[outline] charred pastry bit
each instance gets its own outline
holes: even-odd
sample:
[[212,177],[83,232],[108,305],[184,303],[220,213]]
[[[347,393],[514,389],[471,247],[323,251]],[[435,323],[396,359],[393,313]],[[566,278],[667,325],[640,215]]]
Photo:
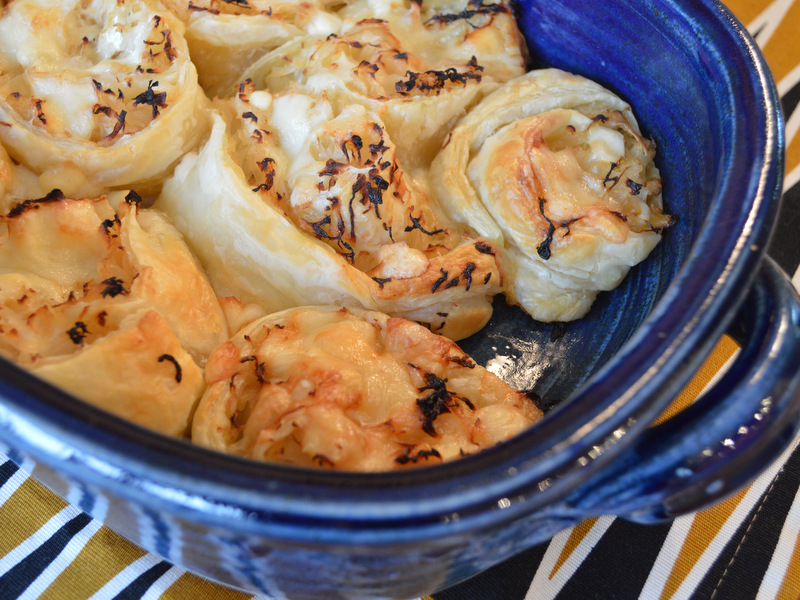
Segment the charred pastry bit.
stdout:
[[448,356],[448,360],[459,365],[464,368],[473,369],[476,367],[476,363],[466,355],[464,356]]
[[248,362],[257,361],[257,359],[255,355],[249,355],[240,359],[239,363],[244,363]]
[[82,344],[83,340],[89,333],[88,329],[85,323],[81,321],[77,321],[72,328],[67,331],[67,333],[73,343],[77,345]]
[[101,282],[106,285],[106,288],[101,291],[101,296],[104,297],[111,296],[112,298],[118,295],[126,295],[130,292],[124,288],[123,281],[116,277],[111,277]]
[[142,202],[141,196],[133,190],[130,190],[124,199],[127,204],[131,205],[135,205],[139,206]]
[[415,218],[413,214],[409,214],[409,217],[413,224],[405,227],[405,232],[409,232],[416,229],[421,231],[424,234],[431,236],[439,234],[444,232],[444,229],[438,229],[433,231],[429,231],[424,228],[421,224],[422,216]]
[[159,108],[166,108],[166,92],[155,92],[154,88],[158,86],[158,81],[149,80],[147,90],[136,96],[133,100],[134,107],[144,104],[150,105],[152,108],[152,117],[153,119],[157,117],[159,113]]
[[38,199],[30,199],[16,204],[9,212],[7,216],[9,218],[14,218],[20,215],[29,209],[37,209],[40,204],[52,202],[56,202],[66,199],[61,189],[55,188],[42,198]]
[[452,393],[448,391],[445,384],[447,380],[443,380],[431,373],[425,373],[424,378],[427,384],[418,390],[422,392],[430,389],[430,394],[422,398],[417,399],[416,403],[422,413],[424,419],[422,428],[428,435],[437,436],[433,423],[439,415],[450,412],[450,407],[454,405],[452,398]]
[[[321,467],[326,466],[330,467],[334,467],[335,463],[325,456],[321,454],[317,454],[312,457],[313,461],[317,463]],[[233,1],[231,0],[224,0],[227,1]]]
[[443,312],[437,312],[436,314],[441,317],[445,318],[447,317],[449,313]]
[[606,115],[602,114],[597,114],[593,119],[593,120],[598,122],[605,123],[608,121],[608,117]]
[[107,219],[100,224],[100,225],[105,233],[112,236],[112,237],[116,237],[117,233],[111,233],[109,230],[113,227],[119,224],[119,218],[115,214],[113,219]]
[[219,15],[221,11],[214,9],[210,8],[200,7],[196,5],[190,0],[187,7],[189,11],[197,11],[208,12],[214,15]]
[[449,281],[448,281],[444,288],[445,289],[450,289],[450,288],[458,286],[460,282],[460,278],[458,275]]
[[266,364],[262,362],[256,362],[255,370],[257,381],[261,384],[265,383],[266,379],[265,374]]
[[392,278],[382,278],[372,277],[373,280],[377,283],[378,283],[380,289],[383,289],[384,284],[391,282]]
[[474,244],[476,250],[481,253],[489,255],[494,256],[495,252],[492,246],[487,243],[483,241],[479,241]]
[[402,455],[394,459],[396,463],[403,465],[410,463],[416,463],[422,460],[426,460],[431,457],[441,458],[441,454],[434,448],[429,449],[431,450],[420,449],[414,454],[412,456],[410,448],[406,448],[403,455]]
[[608,183],[611,183],[611,187],[613,188],[619,180],[619,176],[611,177],[612,172],[619,166],[620,162],[611,162],[610,168],[603,181],[603,186],[606,187]]
[[429,23],[444,24],[448,24],[458,20],[463,20],[467,21],[477,15],[492,15],[509,12],[505,5],[496,3],[484,5],[482,0],[475,1],[471,0],[468,4],[468,8],[463,10],[456,14],[435,15],[425,22],[426,26]]
[[107,312],[104,310],[97,314],[96,318],[99,326],[104,328],[106,324]]
[[464,271],[462,273],[466,282],[466,288],[465,286],[466,291],[469,291],[471,286],[472,280],[472,275],[473,271],[477,268],[475,263],[469,262],[465,267]]
[[615,216],[624,222],[627,222],[628,220],[627,216],[622,213],[618,211],[610,211],[610,215],[611,214]]
[[570,235],[571,231],[570,227],[574,222],[579,221],[581,217],[577,217],[561,222],[559,227],[566,229],[566,232],[562,235],[566,236]]
[[418,390],[421,392],[430,390],[430,394],[422,398],[417,399],[416,403],[423,415],[424,419],[422,429],[428,434],[434,437],[438,435],[435,430],[433,423],[438,416],[445,413],[449,413],[451,408],[456,407],[456,402],[459,398],[470,410],[475,410],[474,405],[468,399],[459,397],[455,394],[447,389],[446,385],[447,379],[442,379],[432,373],[424,373],[424,378],[427,384]]
[[492,272],[491,274],[491,271],[487,273],[484,279],[484,285],[488,284],[488,283],[491,278]]
[[358,160],[361,161],[361,150],[363,146],[363,141],[361,137],[355,134],[351,136],[350,140],[346,140],[341,144],[341,148],[346,157],[350,158],[350,155],[348,151],[348,142],[350,142],[355,149],[358,157]]
[[326,162],[325,168],[319,172],[319,177],[331,176],[331,177],[339,174],[346,166],[346,164],[338,162],[333,159],[328,159]]
[[182,370],[180,365],[176,359],[172,355],[168,354],[162,354],[158,359],[158,363],[166,361],[172,362],[175,367],[176,372],[175,377],[176,382],[180,384],[182,377]]
[[638,195],[643,187],[643,184],[641,184],[628,178],[626,181],[626,185],[630,188],[632,195]]
[[542,216],[548,224],[548,231],[544,240],[537,247],[537,254],[544,260],[548,260],[551,256],[551,252],[550,245],[553,239],[553,235],[555,231],[555,226],[552,222],[546,215],[544,211],[544,206],[546,202],[545,198],[539,197],[539,209]]
[[473,71],[464,72],[460,72],[454,67],[448,68],[442,71],[432,70],[417,73],[410,71],[406,71],[406,80],[400,80],[395,83],[395,89],[398,94],[403,95],[407,95],[412,91],[416,89],[426,94],[433,92],[436,96],[444,89],[448,83],[459,83],[466,86],[469,80],[481,82],[481,75],[475,71],[482,70],[482,67],[471,67]]
[[247,111],[241,115],[243,119],[247,119],[252,120],[252,121],[257,123],[258,122],[258,118],[257,117],[253,112]]
[[433,293],[443,284],[447,281],[448,277],[448,272],[444,271],[444,269],[440,268],[441,277],[434,282],[431,289],[431,293]]
[[276,172],[274,159],[267,157],[257,163],[257,165],[265,176],[265,183],[261,184],[252,191],[258,191],[262,189],[271,190],[274,184],[274,179]]

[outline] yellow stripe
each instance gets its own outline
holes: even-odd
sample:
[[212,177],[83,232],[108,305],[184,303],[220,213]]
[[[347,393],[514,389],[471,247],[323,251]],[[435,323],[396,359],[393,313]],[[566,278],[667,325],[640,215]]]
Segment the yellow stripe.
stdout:
[[723,367],[738,349],[738,345],[729,336],[723,336],[704,363],[682,391],[670,405],[652,424],[654,426],[667,421],[693,403],[712,379]]
[[772,0],[725,0],[724,4],[728,7],[745,26],[749,25],[757,17],[772,3]]
[[240,592],[204,579],[189,573],[186,573],[181,576],[161,595],[160,600],[176,600],[199,599],[228,600],[248,600],[254,597],[250,594]]
[[549,576],[549,580],[553,578],[569,557],[578,547],[582,541],[595,525],[598,519],[596,518],[591,518],[586,520],[574,527]]
[[126,567],[146,554],[143,550],[106,527],[101,527],[92,537],[73,561],[51,584],[40,596],[38,600],[61,600],[65,598],[88,598],[103,586]]
[[22,484],[0,508],[0,522],[3,526],[3,531],[0,537],[0,556],[4,556],[36,532],[49,520],[67,506],[66,502],[48,490],[34,479],[28,478]]
[[749,486],[718,504],[695,515],[690,529],[679,551],[677,559],[663,588],[660,600],[666,600],[672,597],[710,544],[713,539],[721,530],[748,490]]
[[782,583],[774,600],[797,600],[800,596],[800,544],[796,543]]

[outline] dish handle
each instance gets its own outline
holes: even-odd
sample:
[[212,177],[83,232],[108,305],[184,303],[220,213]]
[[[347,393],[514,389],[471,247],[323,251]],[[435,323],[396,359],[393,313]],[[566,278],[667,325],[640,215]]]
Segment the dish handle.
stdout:
[[770,257],[765,257],[751,290],[736,314],[728,333],[742,347],[729,370],[693,404],[674,417],[646,431],[619,463],[602,472],[575,493],[567,502],[584,514],[613,514],[641,523],[665,520],[704,508],[751,482],[792,443],[800,426],[800,298],[786,275]]

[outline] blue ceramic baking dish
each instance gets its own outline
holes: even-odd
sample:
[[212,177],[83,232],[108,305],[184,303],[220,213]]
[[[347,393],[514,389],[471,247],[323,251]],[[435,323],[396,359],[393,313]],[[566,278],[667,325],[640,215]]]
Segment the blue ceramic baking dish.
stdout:
[[[667,210],[679,219],[647,261],[634,270],[620,288],[603,296],[584,320],[561,327],[536,323],[500,302],[488,328],[462,345],[483,364],[501,356],[509,382],[534,389],[552,406],[544,420],[509,442],[454,463],[411,471],[373,475],[321,472],[261,464],[220,455],[140,429],[75,400],[4,361],[0,365],[0,438],[16,452],[37,462],[33,474],[57,492],[80,486],[82,507],[134,541],[184,567],[226,583],[267,594],[303,599],[409,598],[447,587],[589,516],[610,513],[646,523],[703,507],[750,481],[792,441],[800,421],[800,304],[786,276],[764,254],[778,210],[783,171],[783,125],[770,74],[751,38],[727,10],[714,0],[609,0],[605,2],[519,2],[518,19],[528,41],[534,66],[554,66],[595,79],[630,102],[646,134],[657,142]],[[743,345],[729,373],[688,410],[656,427],[649,424],[668,405],[726,331]]]

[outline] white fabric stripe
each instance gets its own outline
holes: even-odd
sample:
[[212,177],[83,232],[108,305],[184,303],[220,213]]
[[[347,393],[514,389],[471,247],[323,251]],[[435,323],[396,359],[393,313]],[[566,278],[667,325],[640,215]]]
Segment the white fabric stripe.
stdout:
[[771,600],[776,598],[786,574],[795,548],[800,538],[800,492],[798,492],[793,502],[784,524],[776,547],[758,593],[757,600]]
[[162,594],[182,575],[186,572],[183,569],[173,566],[156,581],[141,598],[141,600],[159,600]]
[[675,519],[644,585],[640,593],[640,599],[659,598],[661,593],[665,586],[680,553],[673,551],[682,547],[694,521],[696,513],[692,513]]
[[162,561],[162,559],[152,554],[145,554],[144,556],[127,566],[91,596],[88,600],[107,600],[117,594],[143,573],[149,569]]
[[[764,493],[770,486],[778,472],[790,455],[798,441],[797,438],[784,453],[775,461],[757,478],[721,529],[714,537],[670,600],[683,600],[691,598],[693,593],[744,520],[759,501]],[[661,589],[649,591],[647,597],[643,592],[640,598],[646,600],[659,597],[661,593]],[[680,551],[680,547],[665,548],[661,551],[675,553]]]
[[69,505],[52,517],[38,530],[5,556],[0,559],[0,573],[6,572],[36,549],[47,540],[59,529],[66,523],[83,512],[73,506]]
[[764,47],[783,20],[790,7],[794,4],[794,0],[774,0],[768,7],[747,26],[748,31],[752,34],[761,29],[758,35],[755,39],[762,48]]
[[611,516],[603,516],[598,519],[591,529],[565,561],[551,579],[550,576],[574,528],[567,529],[555,535],[549,544],[544,556],[537,569],[526,596],[524,600],[550,600],[556,597],[561,590],[602,537],[615,519]]
[[783,77],[780,81],[776,82],[776,86],[779,96],[783,97],[785,95],[795,87],[800,81],[800,64],[799,64],[791,70],[788,74]]
[[102,526],[98,521],[91,521],[87,526],[74,536],[58,556],[32,583],[29,587],[17,600],[34,600],[39,597],[66,568],[72,563],[88,542]]

